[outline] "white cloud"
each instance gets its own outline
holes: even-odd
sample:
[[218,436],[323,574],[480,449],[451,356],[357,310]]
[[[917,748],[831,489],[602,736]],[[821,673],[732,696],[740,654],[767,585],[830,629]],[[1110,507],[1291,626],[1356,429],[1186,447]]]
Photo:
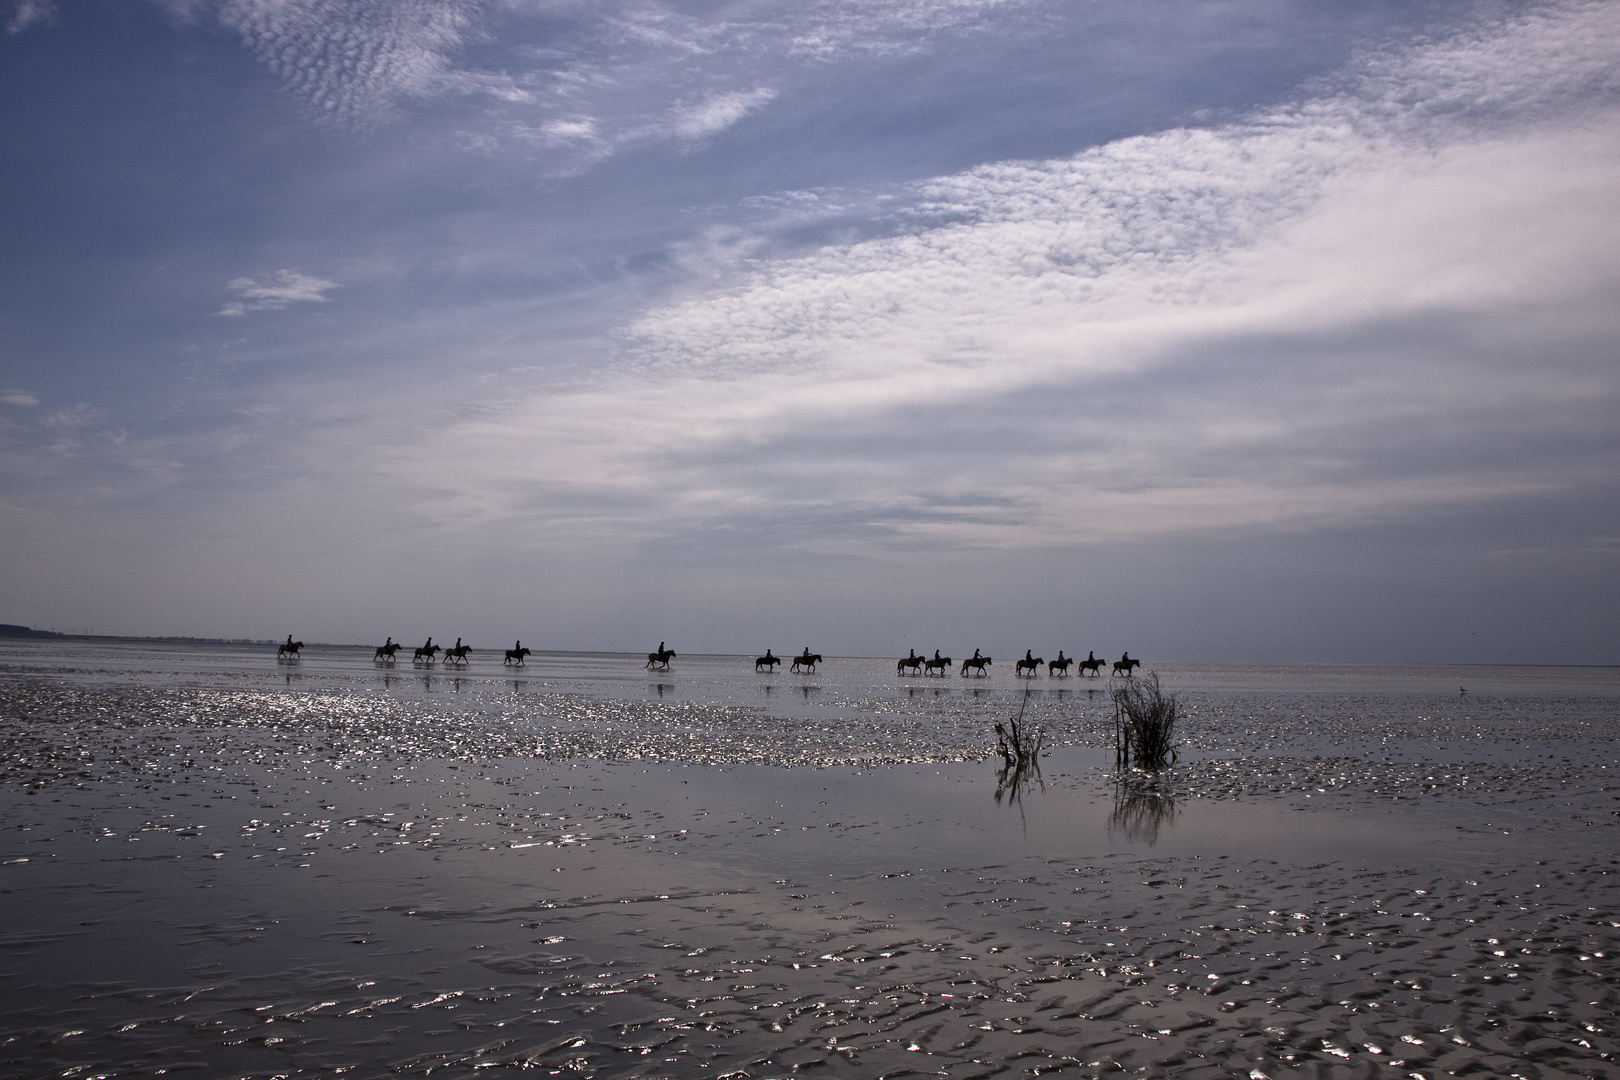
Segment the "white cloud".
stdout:
[[487,5],[480,0],[157,0],[179,18],[192,21],[210,10],[222,25],[238,33],[257,58],[315,110],[317,116],[343,125],[369,125],[387,117],[401,100],[434,93],[475,30],[476,20]]
[[717,94],[695,105],[676,109],[672,117],[672,128],[677,135],[684,139],[701,139],[717,133],[735,124],[750,114],[759,110],[776,96],[776,91],[766,88],[757,88],[749,91],[736,91]]
[[14,35],[20,33],[34,25],[54,20],[58,11],[53,0],[15,0],[11,5],[11,14],[6,23],[7,32]]
[[26,391],[16,390],[11,390],[0,393],[0,401],[8,404],[26,407],[33,407],[39,405],[39,398],[34,394]]
[[232,280],[228,286],[238,294],[239,299],[227,302],[221,308],[218,314],[229,317],[240,316],[251,311],[283,309],[295,303],[306,302],[322,303],[329,300],[325,293],[340,286],[336,283],[295,271],[281,269],[262,282],[245,277]]
[[905,235],[831,247],[800,259],[744,259],[741,279],[649,313],[631,328],[632,366],[594,387],[548,392],[448,430],[397,461],[404,477],[431,460],[467,461],[457,495],[430,511],[459,526],[527,518],[543,504],[547,530],[677,532],[721,525],[829,549],[883,542],[1035,547],[1210,529],[1301,528],[1399,518],[1441,505],[1511,499],[1599,482],[1616,466],[1611,414],[1620,390],[1601,360],[1620,337],[1610,298],[1620,281],[1620,111],[1612,91],[1620,64],[1620,7],[1570,3],[1438,42],[1369,59],[1334,91],[1215,130],[1177,130],[1120,141],[1067,159],[991,165],[919,186]]

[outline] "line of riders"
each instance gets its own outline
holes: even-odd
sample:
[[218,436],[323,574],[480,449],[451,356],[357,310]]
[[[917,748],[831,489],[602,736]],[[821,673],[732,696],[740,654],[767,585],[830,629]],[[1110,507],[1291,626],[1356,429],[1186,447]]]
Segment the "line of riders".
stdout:
[[[1060,650],[1057,659],[1049,662],[1027,650],[1026,656],[1015,663],[1015,675],[1035,677],[1044,664],[1049,677],[1068,676],[1072,665],[1078,675],[1099,676],[1107,661],[1096,658],[1092,651],[1084,661],[1068,657]],[[445,647],[435,644],[430,635],[423,646],[414,649],[413,664],[433,664],[441,651],[445,663],[465,666],[473,649],[458,637],[455,646]],[[913,648],[908,657],[897,661],[897,674],[948,676],[954,661],[936,650],[933,657],[918,656]],[[974,655],[961,661],[959,674],[965,677],[972,670],[979,676],[986,676],[993,660],[975,648]],[[801,654],[791,659],[790,671],[812,672],[824,658],[806,646]],[[661,640],[658,651],[647,654],[647,669],[669,670],[669,662],[678,655]],[[376,648],[374,660],[391,664],[405,646],[389,637],[384,645]],[[518,640],[512,649],[505,650],[504,665],[523,666],[531,651]],[[1140,662],[1126,654],[1112,664],[1111,675],[1131,676]],[[755,670],[773,671],[784,660],[768,650],[755,660]],[[297,658],[304,644],[289,635],[287,641],[279,645],[277,656]]]
[[[1026,650],[1026,656],[1015,662],[1015,676],[1035,677],[1044,665],[1049,677],[1069,676],[1071,667],[1075,667],[1077,675],[1099,676],[1108,662],[1095,657],[1094,652],[1089,652],[1085,661],[1066,656],[1061,649],[1056,660],[1048,661],[1043,657],[1034,657],[1031,650]],[[936,650],[933,657],[919,657],[913,649],[909,656],[897,661],[897,674],[948,675],[954,661]],[[976,649],[973,656],[960,661],[960,674],[965,677],[970,669],[980,676],[986,675],[993,660]],[[1112,663],[1111,675],[1133,676],[1133,668],[1140,666],[1141,661],[1130,657],[1127,651],[1120,660]]]

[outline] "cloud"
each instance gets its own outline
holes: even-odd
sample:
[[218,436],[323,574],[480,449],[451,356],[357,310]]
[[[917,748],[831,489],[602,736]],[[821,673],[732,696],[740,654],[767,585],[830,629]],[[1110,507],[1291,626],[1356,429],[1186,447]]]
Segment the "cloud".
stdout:
[[87,404],[81,403],[73,406],[49,413],[41,420],[41,424],[46,427],[75,429],[87,427],[105,420],[108,414],[105,409]]
[[944,36],[985,30],[1007,11],[1051,2],[1047,0],[819,0],[805,4],[780,0],[695,13],[669,3],[648,2],[599,4],[476,0],[154,0],[187,24],[210,14],[229,29],[323,121],[364,129],[398,117],[408,105],[465,101],[474,108],[461,116],[460,143],[485,154],[502,148],[544,153],[555,173],[577,172],[629,146],[673,139],[689,142],[717,134],[771,100],[783,70],[828,64],[845,58],[915,53]]
[[39,398],[34,394],[26,391],[16,390],[10,390],[0,393],[0,402],[23,407],[33,407],[39,405]]
[[1309,99],[1213,129],[1178,129],[1118,141],[1062,160],[996,163],[915,186],[900,211],[901,233],[788,258],[740,257],[741,273],[646,314],[626,332],[626,364],[594,384],[516,399],[498,415],[450,427],[388,467],[419,474],[429,460],[468,461],[457,494],[425,511],[459,527],[543,518],[544,528],[831,552],[880,551],[887,545],[1037,547],[1216,531],[1310,529],[1408,519],[1443,506],[1494,503],[1591,488],[1620,465],[1612,419],[1620,399],[1608,358],[1620,336],[1609,297],[1620,282],[1619,8],[1567,3],[1364,61]]
[[262,283],[246,277],[233,279],[228,287],[237,292],[239,299],[225,303],[217,314],[229,317],[240,316],[250,311],[281,310],[295,303],[308,302],[325,303],[328,299],[325,293],[340,286],[336,283],[298,272],[284,269],[277,271]]
[[402,100],[432,96],[466,45],[485,6],[480,0],[157,0],[179,18],[190,22],[211,11],[220,24],[239,34],[245,45],[323,120],[347,126],[368,126],[389,118]]
[[12,0],[10,17],[5,21],[8,34],[18,34],[34,25],[52,21],[56,18],[57,11],[54,0]]
[[679,137],[690,140],[702,139],[726,129],[761,108],[776,96],[776,91],[766,88],[758,88],[753,90],[728,92],[715,95],[693,106],[677,109],[672,116],[672,128]]

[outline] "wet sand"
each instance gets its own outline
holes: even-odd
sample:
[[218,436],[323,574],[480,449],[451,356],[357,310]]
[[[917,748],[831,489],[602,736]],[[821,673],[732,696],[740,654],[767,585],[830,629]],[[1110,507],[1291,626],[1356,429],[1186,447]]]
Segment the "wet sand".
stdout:
[[533,712],[418,705],[345,687],[297,694],[12,670],[0,684],[5,839],[0,848],[0,1071],[15,1076],[338,1076],[528,1074],[613,1077],[940,1076],[1620,1076],[1614,1032],[1620,934],[1620,714],[1603,695],[1370,704],[1346,693],[1211,698],[1187,726],[1184,758],[1164,776],[1115,775],[1099,710],[1059,702],[1041,715],[1056,747],[1014,795],[996,769],[978,712],[887,700],[842,722],[580,695]]

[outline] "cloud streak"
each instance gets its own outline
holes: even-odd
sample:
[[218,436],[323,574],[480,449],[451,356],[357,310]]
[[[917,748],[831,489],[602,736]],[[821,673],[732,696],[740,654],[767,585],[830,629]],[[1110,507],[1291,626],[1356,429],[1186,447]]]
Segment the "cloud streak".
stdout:
[[337,283],[292,270],[283,269],[275,272],[262,282],[245,276],[229,282],[229,288],[237,293],[238,299],[229,301],[222,306],[217,314],[227,317],[239,317],[249,312],[282,310],[296,303],[323,303],[328,301],[327,292],[340,287]]
[[[542,506],[550,529],[604,527],[667,537],[724,526],[750,542],[874,553],[889,544],[1034,548],[1199,532],[1322,528],[1406,519],[1448,505],[1501,502],[1598,483],[1616,464],[1613,385],[1600,360],[1617,327],[1594,298],[1620,283],[1620,152],[1615,87],[1620,17],[1610,5],[1570,3],[1430,44],[1370,57],[1319,96],[1215,129],[1180,129],[1118,141],[1064,160],[994,164],[919,185],[901,212],[904,234],[823,249],[798,258],[753,260],[730,286],[649,312],[629,330],[629,367],[598,387],[538,395],[499,416],[449,429],[423,455],[500,463],[499,469],[471,468],[458,498],[434,511],[460,523],[526,520]],[[1489,449],[1505,438],[1520,451],[1505,458]]]

